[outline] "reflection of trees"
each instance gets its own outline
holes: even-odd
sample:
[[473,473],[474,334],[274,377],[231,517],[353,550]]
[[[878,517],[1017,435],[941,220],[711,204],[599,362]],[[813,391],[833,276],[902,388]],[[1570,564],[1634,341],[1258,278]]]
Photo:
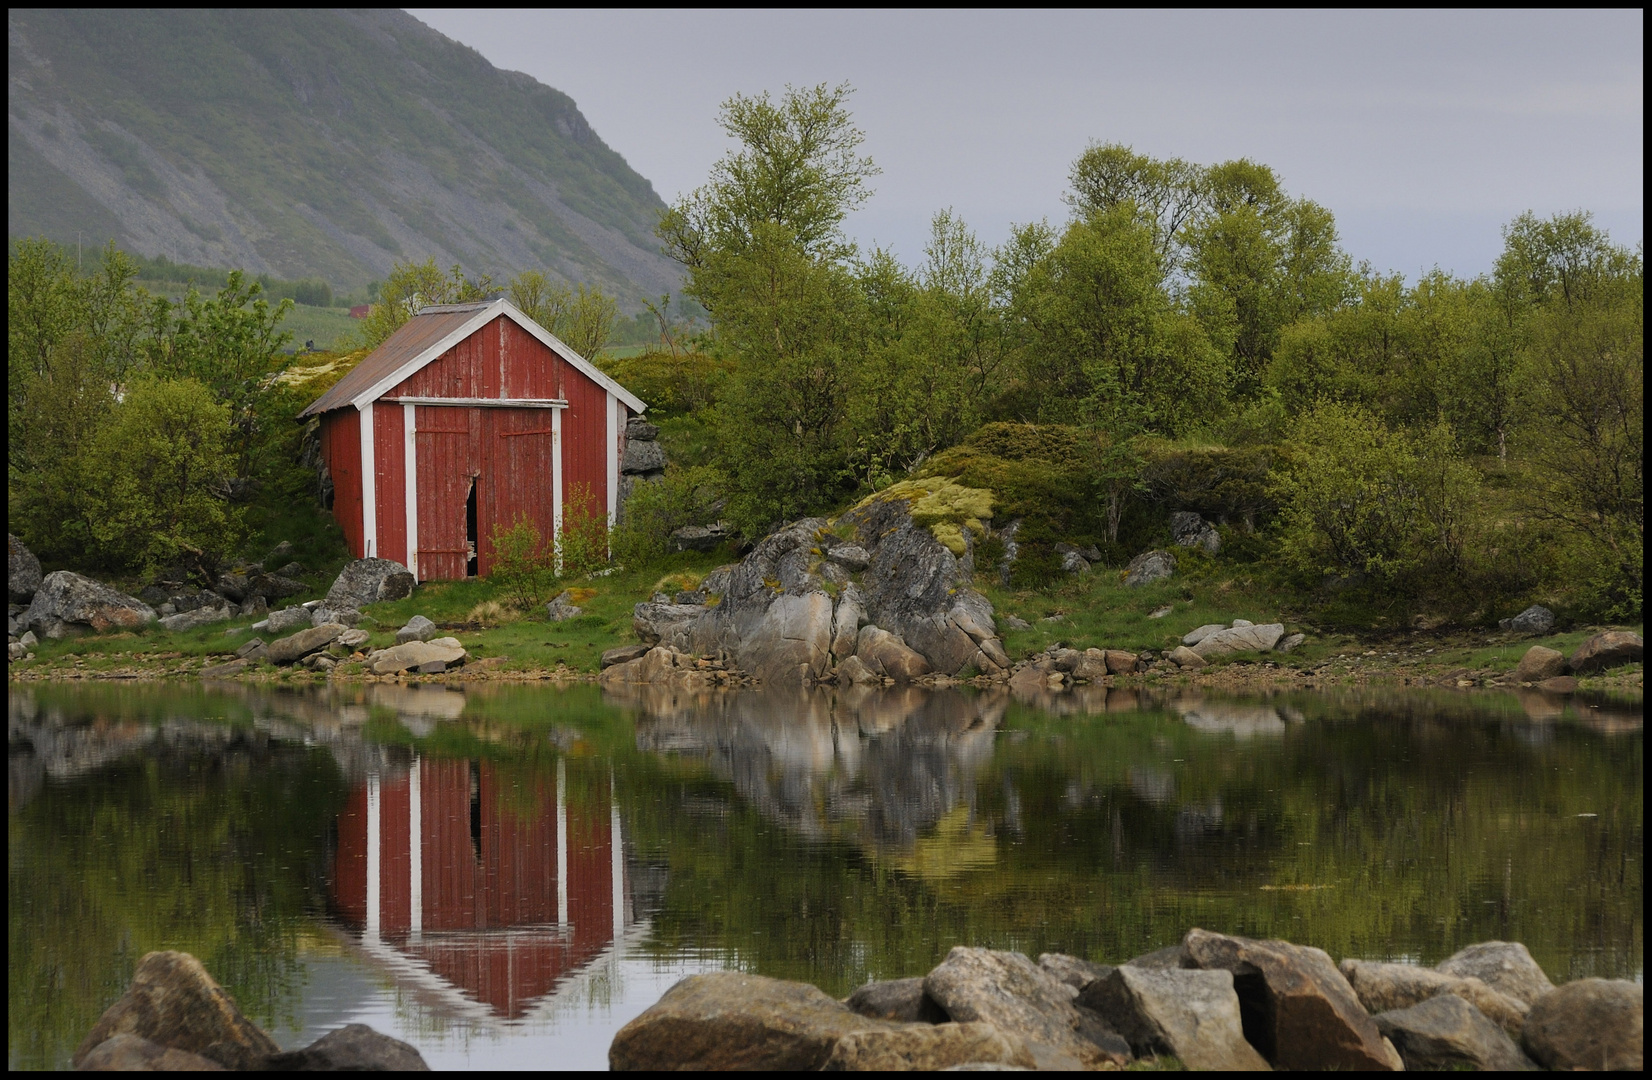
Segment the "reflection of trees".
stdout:
[[[790,698],[648,691],[631,697],[643,759],[629,782],[638,848],[670,865],[655,937],[660,949],[721,947],[753,969],[846,991],[862,979],[920,973],[958,942],[1069,952],[1115,961],[1172,941],[1195,925],[1316,944],[1337,957],[1415,955],[1434,961],[1472,940],[1521,939],[1556,976],[1634,974],[1642,963],[1640,729],[1623,704],[1575,701],[1535,744],[1529,712],[1515,696],[1367,690],[1264,698],[1137,694],[1050,695],[1062,708],[1012,702],[993,743],[929,738],[919,709],[864,728],[846,718],[835,694]],[[987,860],[967,856],[958,813],[994,848]],[[928,873],[940,848],[951,873]]]
[[[45,706],[14,687],[8,701],[14,808],[9,820],[8,901],[9,1054],[12,1067],[65,1067],[68,1055],[104,1008],[125,989],[138,957],[152,949],[177,948],[196,954],[249,1013],[269,1023],[295,1001],[300,927],[324,871],[329,822],[344,792],[339,769],[327,751],[273,738],[257,728],[214,723],[184,715],[142,717],[49,695]],[[21,774],[34,789],[20,807],[16,782]]]

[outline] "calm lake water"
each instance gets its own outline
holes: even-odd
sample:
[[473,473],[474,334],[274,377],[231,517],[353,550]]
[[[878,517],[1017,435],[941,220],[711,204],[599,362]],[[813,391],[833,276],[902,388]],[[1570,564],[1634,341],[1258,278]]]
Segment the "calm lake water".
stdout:
[[1641,703],[1483,693],[1373,691],[1241,698],[1086,689],[1037,701],[963,692],[733,693],[370,686],[297,693],[242,687],[84,685],[9,691],[9,1067],[62,1067],[95,1018],[123,991],[141,954],[166,947],[191,951],[285,1047],[302,1046],[333,1027],[359,1020],[417,1045],[433,1067],[603,1068],[611,1035],[685,974],[728,967],[814,983],[839,996],[867,980],[923,974],[956,942],[1119,961],[1177,940],[1192,926],[1319,945],[1333,955],[1435,962],[1474,940],[1523,940],[1556,982],[1588,975],[1640,978],[1643,970],[1643,739]]

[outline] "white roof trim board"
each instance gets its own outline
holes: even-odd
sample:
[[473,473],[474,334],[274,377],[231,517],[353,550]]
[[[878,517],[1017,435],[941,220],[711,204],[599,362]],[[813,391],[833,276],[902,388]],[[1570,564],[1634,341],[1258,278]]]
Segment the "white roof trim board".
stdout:
[[[473,317],[355,397],[350,403],[360,410],[387,394],[392,388],[419,371],[498,316],[504,315],[531,334],[544,345],[563,357],[582,373],[622,401],[635,413],[645,412],[647,406],[618,383],[518,309],[507,300],[503,298],[477,306]],[[417,313],[464,310],[459,304],[425,309]]]

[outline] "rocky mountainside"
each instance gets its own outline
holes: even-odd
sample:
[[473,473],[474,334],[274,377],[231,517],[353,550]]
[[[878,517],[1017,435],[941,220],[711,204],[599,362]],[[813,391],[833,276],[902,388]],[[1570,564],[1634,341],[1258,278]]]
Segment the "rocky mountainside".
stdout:
[[676,266],[660,255],[651,229],[663,202],[650,184],[598,137],[569,97],[520,73],[504,71],[401,11],[80,9],[9,11],[8,234],[96,244],[109,239],[144,255],[294,278],[318,275],[342,288],[359,288],[403,258],[497,274],[540,267],[633,301],[678,288]]

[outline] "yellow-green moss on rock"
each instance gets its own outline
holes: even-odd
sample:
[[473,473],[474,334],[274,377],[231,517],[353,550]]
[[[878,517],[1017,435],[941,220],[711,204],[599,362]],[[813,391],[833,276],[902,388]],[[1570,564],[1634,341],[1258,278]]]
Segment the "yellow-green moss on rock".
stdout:
[[979,537],[986,535],[986,523],[992,516],[994,495],[991,490],[964,486],[956,482],[956,478],[923,477],[899,482],[870,496],[857,505],[864,506],[880,500],[903,499],[908,502],[914,523],[929,529],[934,537],[957,556],[962,557],[968,549],[965,529]]

